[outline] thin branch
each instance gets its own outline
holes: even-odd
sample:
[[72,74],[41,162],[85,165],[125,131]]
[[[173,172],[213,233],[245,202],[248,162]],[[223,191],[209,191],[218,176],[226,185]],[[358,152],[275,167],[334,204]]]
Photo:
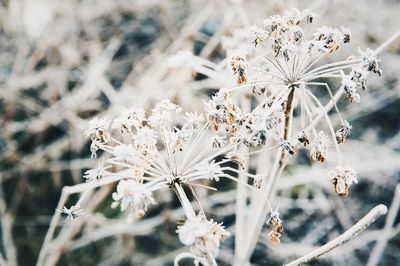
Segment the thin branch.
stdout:
[[347,242],[356,236],[365,229],[378,218],[382,215],[385,215],[387,212],[387,206],[380,204],[372,209],[371,211],[358,222],[348,230],[344,233],[333,240],[324,245],[308,254],[292,262],[285,265],[286,266],[294,266],[303,264],[311,261],[327,253],[341,245]]
[[400,205],[400,185],[399,183],[396,187],[393,199],[388,214],[386,218],[385,226],[383,230],[383,232],[379,237],[376,244],[373,249],[368,261],[367,266],[373,266],[378,264],[384,250],[386,246],[387,242],[391,235],[396,216],[398,212]]

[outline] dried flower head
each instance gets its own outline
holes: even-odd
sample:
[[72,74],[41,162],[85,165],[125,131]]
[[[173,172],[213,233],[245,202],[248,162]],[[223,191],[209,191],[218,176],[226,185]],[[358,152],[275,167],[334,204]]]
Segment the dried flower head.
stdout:
[[360,48],[359,51],[359,52],[362,58],[362,62],[365,70],[378,74],[380,76],[381,76],[383,72],[380,68],[379,70],[379,64],[380,60],[379,59],[378,60],[374,51],[368,48],[367,48],[364,53]]
[[330,144],[331,143],[329,139],[323,131],[320,131],[314,140],[313,139],[312,146],[310,152],[310,158],[315,161],[318,161],[322,163],[326,160],[327,156],[328,149]]
[[342,84],[343,88],[349,102],[354,103],[359,103],[360,99],[360,96],[357,90],[357,84],[352,78],[350,75],[345,75],[344,77],[343,75]]
[[99,141],[105,143],[109,141],[110,139],[110,134],[108,130],[109,128],[109,121],[104,119],[100,119],[96,117],[91,120],[89,124],[89,128],[85,131],[85,137],[89,138],[90,137],[92,141]]
[[145,120],[145,112],[143,108],[130,108],[132,109],[127,109],[123,110],[117,118],[113,121],[112,126],[113,129],[119,129],[123,133],[132,133],[132,127],[135,127],[136,129],[140,128],[143,124]]
[[207,115],[207,120],[212,123],[212,127],[216,132],[221,126],[225,126],[225,129],[230,132],[234,132],[237,127],[237,123],[240,119],[241,111],[237,105],[229,98],[229,93],[220,91],[214,96],[213,96],[211,100],[205,103],[205,108]]
[[239,55],[235,55],[231,58],[231,62],[230,60],[232,70],[237,79],[237,81],[236,79],[237,84],[241,84],[247,82],[248,77],[247,74],[247,64],[243,56]]
[[268,234],[270,238],[272,243],[277,244],[281,243],[280,238],[283,231],[283,228],[281,219],[279,217],[279,212],[277,211],[272,211],[270,217],[267,221],[266,223],[269,227],[270,229],[270,233]]
[[335,190],[335,192],[341,196],[346,196],[348,195],[351,184],[356,183],[358,182],[356,172],[348,165],[342,166],[338,165],[334,170],[329,173],[330,178],[331,177]]
[[297,138],[300,143],[303,143],[304,147],[310,144],[309,133],[304,130],[302,130],[298,133]]
[[339,129],[335,132],[336,140],[338,144],[344,143],[344,142],[349,134],[350,136],[350,134],[352,127],[346,120],[344,120],[341,128]]

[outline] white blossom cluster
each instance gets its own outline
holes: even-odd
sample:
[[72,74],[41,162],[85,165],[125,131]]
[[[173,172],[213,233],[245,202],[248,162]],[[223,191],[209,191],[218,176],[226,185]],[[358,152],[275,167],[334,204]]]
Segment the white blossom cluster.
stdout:
[[[206,105],[207,119],[214,125],[213,129],[217,131],[222,127],[230,136],[230,142],[255,147],[260,146],[281,147],[293,156],[298,146],[309,147],[311,160],[323,163],[328,158],[329,148],[333,145],[339,156],[337,164],[342,167],[342,158],[338,144],[342,144],[350,134],[352,127],[341,115],[334,99],[332,91],[328,83],[319,81],[327,78],[338,79],[342,85],[338,92],[342,91],[350,102],[360,102],[359,90],[366,90],[367,78],[370,71],[382,76],[382,71],[379,67],[379,60],[372,49],[359,50],[359,56],[352,56],[345,60],[318,66],[322,58],[332,55],[342,46],[351,42],[351,34],[349,29],[342,27],[338,29],[325,26],[317,28],[310,34],[317,16],[308,10],[301,11],[294,9],[281,15],[275,15],[265,20],[262,26],[251,26],[247,33],[238,30],[230,37],[224,38],[224,44],[237,85],[221,89]],[[319,99],[313,89],[321,89],[326,92],[333,104],[343,126],[335,130]],[[242,112],[240,105],[236,104],[231,95],[238,93],[244,89],[253,94],[258,101],[256,106],[248,113]],[[314,113],[317,108],[326,122],[329,134],[325,133],[323,128],[318,129],[314,121]],[[292,121],[295,117],[292,111],[298,107],[300,112],[300,128],[294,128]],[[297,136],[294,140],[288,132],[297,130]],[[247,39],[247,46],[242,43]]]
[[[209,180],[219,181],[222,176],[237,181],[235,177],[228,175],[225,171],[239,171],[225,164],[231,161],[243,166],[244,160],[239,153],[235,152],[236,143],[227,143],[222,135],[213,135],[208,129],[218,129],[221,122],[225,125],[234,124],[240,116],[240,111],[233,103],[228,101],[228,94],[215,97],[218,101],[212,103],[212,107],[206,105],[206,111],[215,110],[214,115],[208,114],[209,121],[205,121],[203,114],[186,112],[182,115],[182,108],[168,100],[164,100],[158,103],[148,117],[142,108],[125,109],[112,122],[98,118],[93,118],[85,135],[92,140],[91,150],[95,158],[98,150],[102,150],[111,156],[107,159],[100,161],[97,167],[86,171],[84,177],[87,182],[101,182],[111,178],[118,182],[116,190],[112,195],[114,201],[112,207],[120,206],[121,212],[128,212],[128,218],[142,217],[151,205],[156,205],[157,191],[170,188],[179,199],[187,217],[186,223],[178,228],[179,237],[183,244],[192,246],[192,253],[200,260],[212,260],[218,253],[220,242],[229,234],[221,224],[216,223],[212,220],[207,220],[203,212],[196,215],[183,188],[196,186],[211,188],[201,182]],[[226,156],[225,160],[215,161],[218,156]],[[122,135],[124,142],[117,140],[116,135]],[[230,131],[234,131],[233,127],[227,127]],[[209,139],[214,139],[210,144]]]

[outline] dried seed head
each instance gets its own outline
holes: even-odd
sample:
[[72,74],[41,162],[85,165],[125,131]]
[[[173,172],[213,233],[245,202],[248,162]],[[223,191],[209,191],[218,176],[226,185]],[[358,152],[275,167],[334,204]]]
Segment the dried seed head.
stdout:
[[349,134],[350,136],[350,134],[352,127],[345,119],[342,127],[335,132],[336,140],[338,144],[344,143],[344,142]]
[[358,182],[356,172],[348,165],[344,165],[346,166],[339,166],[329,173],[330,177],[332,178],[332,182],[334,186],[335,190],[335,192],[341,196],[346,196],[348,195],[351,184],[356,183]]
[[327,156],[327,152],[329,147],[330,141],[323,131],[318,132],[318,136],[314,139],[312,143],[312,147],[310,151],[310,158],[315,161],[318,161],[322,163],[325,162]]
[[298,133],[297,138],[299,142],[303,143],[304,146],[306,146],[311,143],[310,142],[308,131],[307,133],[304,129],[302,130]]
[[379,70],[379,64],[380,60],[379,59],[378,60],[374,51],[368,48],[367,48],[364,53],[360,48],[359,51],[359,52],[362,58],[364,69],[370,72],[372,72],[377,74],[380,76],[381,76],[383,72],[380,68]]
[[218,131],[221,126],[225,126],[225,129],[229,132],[234,133],[237,129],[238,124],[237,123],[240,119],[241,115],[241,111],[237,105],[229,98],[229,94],[226,92],[220,91],[214,96],[213,96],[211,100],[205,103],[205,108],[207,115],[207,119],[211,122],[213,130]]
[[354,103],[359,103],[360,99],[360,96],[358,92],[356,87],[357,87],[356,83],[353,81],[349,75],[345,75],[344,77],[343,75],[342,84],[343,88],[349,102]]
[[89,124],[89,128],[84,133],[86,137],[90,137],[92,141],[98,141],[103,143],[107,143],[111,138],[111,136],[108,130],[109,128],[109,121],[105,119],[100,119],[96,117],[91,120]]
[[232,71],[233,71],[237,78],[237,84],[241,84],[247,82],[248,77],[247,70],[247,64],[243,56],[238,55],[233,57],[232,57],[230,62],[231,64]]
[[270,217],[266,222],[270,229],[270,233],[268,234],[270,238],[272,243],[277,244],[281,243],[280,242],[280,238],[283,231],[283,228],[281,219],[279,217],[279,212],[277,211],[272,211]]

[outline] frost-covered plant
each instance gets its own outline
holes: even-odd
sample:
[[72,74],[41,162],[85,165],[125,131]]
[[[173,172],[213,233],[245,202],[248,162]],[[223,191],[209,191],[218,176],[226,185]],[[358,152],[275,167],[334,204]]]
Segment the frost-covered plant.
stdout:
[[[231,143],[235,143],[239,148],[242,144],[248,147],[268,146],[252,152],[261,152],[278,147],[275,163],[271,168],[269,176],[257,181],[257,186],[271,198],[274,188],[288,161],[288,155],[294,155],[299,148],[309,148],[311,160],[323,163],[327,160],[330,146],[333,144],[337,153],[337,165],[334,172],[330,174],[336,193],[342,196],[347,196],[351,184],[357,182],[355,171],[343,163],[342,155],[338,144],[342,144],[350,133],[352,127],[341,115],[335,103],[343,92],[351,103],[358,103],[360,99],[359,92],[367,90],[367,79],[370,72],[380,75],[382,74],[376,54],[372,49],[359,50],[359,56],[351,56],[344,60],[317,66],[326,57],[332,58],[339,48],[351,42],[351,34],[349,29],[343,27],[339,29],[323,26],[312,31],[316,16],[312,12],[294,9],[282,15],[275,15],[265,20],[261,27],[253,26],[247,32],[238,30],[224,40],[224,43],[236,85],[222,88],[206,105],[207,118],[214,125],[213,129],[217,131],[223,130],[229,134]],[[261,222],[267,213],[267,208],[257,206],[255,200],[250,206],[249,215],[256,217],[246,225],[251,231],[242,247],[246,250],[241,254],[237,254],[239,261],[248,260],[262,226]],[[335,131],[334,127],[316,90],[323,89],[334,107],[343,126]],[[235,103],[233,94],[244,93],[251,94],[256,101],[247,112],[243,112]],[[273,242],[278,243],[283,229],[278,214],[272,214],[267,223],[272,227],[270,235]],[[325,79],[341,80],[341,86],[334,96],[330,87]],[[317,126],[321,117],[325,119],[325,125]],[[299,109],[298,115],[294,115],[295,108]],[[298,116],[300,121],[294,121]],[[324,132],[326,126],[328,134]],[[242,244],[236,241],[237,246]]]
[[[238,31],[230,38],[225,39],[228,57],[226,66],[231,68],[235,85],[221,88],[209,101],[204,101],[205,114],[189,113],[182,114],[182,108],[168,100],[160,101],[148,116],[142,108],[125,109],[113,122],[104,119],[94,118],[85,134],[91,141],[92,157],[96,157],[99,150],[107,152],[106,159],[95,168],[87,171],[84,177],[94,187],[118,181],[116,189],[112,196],[114,202],[111,207],[121,206],[120,211],[128,213],[129,220],[144,216],[146,211],[158,202],[157,194],[163,189],[171,189],[180,201],[186,217],[184,223],[176,228],[179,238],[183,244],[191,247],[191,254],[183,253],[177,256],[175,263],[186,257],[194,258],[195,262],[207,265],[215,265],[221,241],[229,234],[222,225],[208,219],[193,186],[211,189],[208,180],[217,182],[223,177],[236,181],[239,187],[250,188],[253,193],[251,203],[237,219],[248,216],[246,226],[248,230],[243,242],[237,241],[236,263],[248,263],[264,223],[269,226],[269,238],[274,243],[280,243],[283,232],[283,224],[278,211],[272,209],[268,199],[273,197],[276,184],[284,171],[290,157],[295,155],[298,149],[309,149],[310,159],[322,163],[328,161],[329,149],[332,144],[337,152],[337,166],[329,175],[334,186],[334,191],[341,196],[347,196],[351,185],[357,182],[356,173],[348,164],[344,164],[339,146],[346,141],[352,127],[341,115],[336,105],[337,100],[343,92],[351,104],[360,102],[359,92],[367,90],[367,78],[370,72],[382,75],[376,53],[369,49],[345,60],[317,66],[326,57],[332,57],[340,47],[351,42],[351,33],[347,28],[335,29],[323,26],[310,33],[316,18],[312,12],[295,10],[268,18],[262,27],[252,26],[248,32]],[[255,154],[270,153],[276,149],[276,156],[267,174],[255,175],[248,172],[249,158]],[[333,105],[341,122],[341,127],[336,131],[327,113],[329,104]],[[341,86],[334,96],[328,83],[324,82],[327,78],[340,80]],[[316,92],[319,88],[324,90],[332,101],[325,107]],[[200,211],[196,212],[184,188],[188,187]],[[78,213],[73,212],[74,205],[71,209],[64,208],[62,212],[75,219]],[[246,203],[247,197],[238,195],[237,204]],[[119,131],[123,138],[118,138],[111,130]],[[254,178],[253,186],[248,185],[247,178]],[[207,69],[207,74],[214,75],[217,70]],[[326,120],[324,125],[317,124],[322,117]],[[185,61],[193,56],[185,52]],[[240,168],[231,167],[227,164],[236,163]],[[248,99],[237,101],[243,94]],[[299,116],[293,113],[297,107]],[[247,45],[243,45],[243,40],[247,40]],[[270,211],[269,219],[265,218]]]
[[[217,131],[222,125],[231,136],[234,142],[253,146],[264,145],[269,142],[272,146],[280,146],[292,156],[295,152],[295,147],[300,143],[310,147],[310,158],[316,161],[323,162],[327,159],[329,146],[333,143],[338,154],[338,165],[343,166],[342,158],[338,144],[343,143],[349,134],[352,127],[347,121],[342,119],[329,85],[321,80],[328,78],[341,80],[342,85],[339,91],[343,90],[350,102],[360,102],[359,90],[366,90],[367,78],[370,72],[381,75],[382,71],[379,67],[379,62],[374,51],[368,49],[364,52],[359,48],[359,56],[352,56],[345,60],[316,66],[325,57],[331,57],[340,47],[349,43],[351,39],[351,32],[346,28],[336,29],[324,26],[318,28],[311,33],[316,16],[308,10],[301,11],[294,9],[282,15],[275,15],[265,20],[262,27],[252,26],[247,34],[239,31],[229,38],[225,38],[225,45],[228,49],[232,70],[237,80],[237,85],[221,89],[206,105],[207,117],[213,124]],[[243,113],[234,104],[228,93],[234,93],[246,90],[255,96],[258,103],[249,113]],[[323,89],[331,99],[343,126],[335,132],[334,128],[319,98],[315,93],[316,89]],[[317,110],[324,116],[330,137],[316,127],[315,113]],[[294,108],[299,108],[300,124],[298,128],[292,125],[294,117],[293,112]],[[291,131],[297,132],[297,138],[291,138]],[[243,39],[248,41],[248,45],[243,45]]]
[[[97,157],[97,151],[102,150],[110,154],[110,158],[101,161],[95,169],[88,170],[84,176],[86,181],[96,186],[99,182],[108,180],[119,181],[116,190],[112,195],[114,208],[120,205],[120,210],[128,213],[128,220],[143,217],[150,206],[156,204],[157,194],[160,190],[171,189],[177,196],[183,208],[187,219],[184,225],[178,227],[177,232],[182,243],[192,247],[192,254],[197,262],[214,265],[221,241],[229,234],[222,225],[207,219],[200,201],[192,187],[196,186],[213,189],[201,181],[219,181],[222,176],[238,182],[237,178],[227,172],[242,173],[250,177],[255,176],[227,165],[227,163],[234,162],[242,166],[244,162],[241,154],[237,152],[237,142],[225,143],[223,136],[213,135],[208,131],[210,127],[217,129],[220,122],[227,123],[235,123],[236,119],[233,114],[237,109],[233,103],[225,103],[223,98],[219,104],[226,106],[222,107],[213,106],[208,109],[221,108],[221,112],[213,121],[209,114],[210,121],[205,121],[204,116],[200,114],[187,112],[183,116],[182,108],[168,100],[164,100],[158,103],[147,117],[143,109],[139,108],[126,109],[111,123],[107,120],[95,117],[91,120],[85,135],[92,140],[91,149],[93,158]],[[184,187],[188,187],[196,200],[200,210],[197,215],[189,200]],[[64,212],[70,217],[75,219],[77,215],[71,215],[66,207]],[[114,136],[119,134],[125,141],[119,140]],[[231,113],[223,112],[224,107],[229,109]],[[215,161],[219,157],[225,156],[226,159]],[[206,142],[210,137],[214,138],[212,142]],[[110,172],[111,168],[119,170]]]

